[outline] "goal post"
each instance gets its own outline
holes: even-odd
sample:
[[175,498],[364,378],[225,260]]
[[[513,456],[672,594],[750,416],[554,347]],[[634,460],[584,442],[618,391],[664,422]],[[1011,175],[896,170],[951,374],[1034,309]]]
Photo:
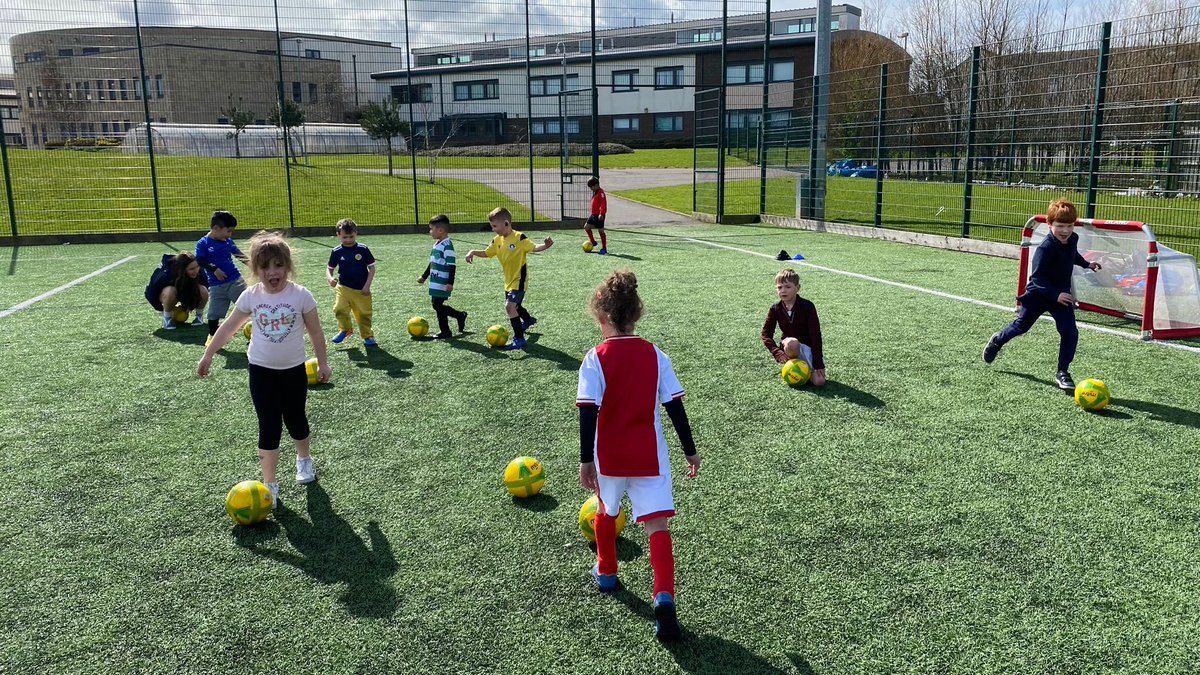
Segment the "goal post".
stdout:
[[[1195,258],[1159,243],[1148,225],[1135,221],[1118,221],[1082,218],[1077,220],[1078,251],[1087,261],[1101,264],[1101,269],[1096,271],[1075,267],[1072,278],[1072,287],[1079,309],[1139,322],[1143,339],[1172,339],[1200,337],[1200,277]],[[1022,232],[1017,296],[1024,294],[1032,270],[1033,252],[1050,233],[1046,215],[1037,215],[1028,220]]]

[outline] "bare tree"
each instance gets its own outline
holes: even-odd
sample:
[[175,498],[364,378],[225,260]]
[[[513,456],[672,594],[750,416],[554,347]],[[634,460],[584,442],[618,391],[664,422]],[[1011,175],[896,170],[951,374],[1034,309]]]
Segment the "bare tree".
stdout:
[[[428,180],[431,185],[436,182],[439,159],[451,140],[455,137],[462,126],[461,114],[453,107],[439,119],[435,120],[435,106],[440,113],[441,108],[432,101],[423,101],[415,106],[416,111],[424,125],[420,144],[422,148],[421,154],[426,157]],[[440,143],[436,143],[433,132],[434,128],[440,128]],[[416,141],[416,128],[414,123],[413,136],[413,141]]]

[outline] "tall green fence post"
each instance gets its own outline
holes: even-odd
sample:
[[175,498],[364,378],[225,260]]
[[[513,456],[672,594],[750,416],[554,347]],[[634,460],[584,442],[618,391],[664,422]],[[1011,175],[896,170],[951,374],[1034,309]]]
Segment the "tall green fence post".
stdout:
[[[415,141],[414,91],[412,85],[412,73],[411,69],[413,54],[410,44],[408,13],[408,0],[404,0],[403,6],[405,21],[405,57],[407,94],[410,123],[410,136],[409,151],[412,170],[412,179],[414,215],[414,224],[419,226],[421,223],[419,209],[419,194],[417,178],[416,146]],[[430,132],[428,120],[425,120],[425,138],[429,137]],[[441,82],[439,77],[438,96],[439,100],[443,99]]]
[[771,0],[765,0],[764,29],[763,56],[763,80],[758,157],[759,161],[760,192],[759,197],[759,213],[765,213],[767,200],[767,172],[768,152],[767,133],[768,126],[767,122],[769,105],[769,87],[771,79],[770,57],[771,19]]
[[[528,166],[531,223],[536,220],[535,195],[534,152],[532,134],[532,101],[530,84],[531,74],[531,48],[529,0],[525,0],[524,5],[525,31],[525,71],[526,77],[524,91],[524,96],[526,100],[527,114]],[[565,194],[560,199],[560,222],[565,216]],[[559,102],[560,106],[560,120],[562,100],[561,92],[566,86],[565,79],[560,88]],[[560,169],[560,194],[563,189],[561,185],[562,178]],[[560,162],[562,155],[564,149],[560,150]]]
[[884,194],[883,187],[884,161],[886,156],[885,135],[889,65],[883,62],[880,66],[880,75],[876,145],[876,174],[874,220],[875,227],[882,227],[882,211]]
[[[596,80],[597,76],[596,47],[596,0],[590,0],[590,72],[592,89],[591,96],[591,134],[592,156],[592,175],[599,178],[600,174],[599,133],[599,108],[598,104],[599,92],[599,86]],[[695,193],[693,189],[693,200]]]
[[1097,67],[1097,76],[1092,118],[1088,176],[1087,200],[1085,218],[1095,218],[1097,190],[1097,180],[1100,167],[1100,146],[1103,130],[1103,115],[1106,95],[1112,22],[1106,22],[1102,25],[1100,50]]
[[1006,183],[1012,184],[1012,175],[1014,170],[1015,160],[1017,127],[1016,129],[1017,117],[1016,109],[1011,112],[1010,131],[1007,156],[1007,162]]
[[[1166,144],[1166,178],[1161,184],[1165,189],[1174,191],[1180,182],[1176,173],[1178,166],[1178,156],[1180,156],[1180,101],[1177,97],[1171,104],[1170,135],[1170,143]],[[11,205],[7,208],[12,209]]]
[[974,168],[974,146],[976,126],[976,116],[981,58],[981,46],[974,46],[972,52],[972,68],[970,78],[967,121],[966,153],[964,171],[963,206],[961,237],[966,238],[970,237],[970,226],[972,207]]
[[278,78],[278,92],[279,121],[283,136],[283,153],[289,216],[289,227],[294,230],[295,224],[292,187],[290,173],[290,136],[288,128],[285,122],[285,95],[282,62],[282,42],[279,25],[278,0],[273,0],[273,7],[275,23],[275,32]]
[[7,146],[7,141],[2,129],[0,129],[0,160],[2,160],[3,174],[10,224],[12,235],[15,239],[18,235],[18,230],[16,217]]
[[725,206],[726,136],[726,88],[728,29],[728,0],[722,0],[722,22],[720,60],[720,80],[718,88],[717,143],[716,219],[718,223],[724,221]]
[[157,233],[162,233],[161,213],[156,172],[156,164],[153,141],[152,120],[149,107],[149,101],[150,97],[144,59],[144,50],[141,31],[138,0],[134,0],[133,4],[135,19],[135,34],[136,38],[141,82],[142,98],[146,128],[146,133],[156,226]]

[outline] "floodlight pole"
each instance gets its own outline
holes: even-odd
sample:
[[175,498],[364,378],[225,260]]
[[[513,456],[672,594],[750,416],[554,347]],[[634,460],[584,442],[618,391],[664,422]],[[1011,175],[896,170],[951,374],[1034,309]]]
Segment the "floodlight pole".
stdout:
[[[300,99],[297,103],[299,104],[302,111],[306,110],[305,103],[305,83],[303,79],[303,65],[304,55],[302,47],[303,42],[303,38],[296,38],[298,66],[298,77],[300,81]],[[306,166],[310,163],[307,151],[307,139],[306,126],[307,118],[301,122],[302,139],[302,144],[301,148],[304,158]]]
[[278,0],[273,0],[278,78],[278,92],[279,122],[283,135],[283,155],[285,170],[285,175],[288,199],[289,221],[291,229],[295,227],[293,198],[290,171],[290,135],[285,121],[285,113],[284,84],[282,62],[282,43],[279,26]]
[[[410,42],[409,27],[408,0],[404,0],[403,4],[405,25],[405,57],[407,97],[410,122],[409,147],[412,171],[412,180],[414,205],[414,224],[420,225],[419,202],[419,194],[417,182],[416,144],[414,105],[413,100],[414,96],[411,66],[413,55]],[[427,144],[430,132],[428,114],[426,113],[424,122],[426,126],[424,136]],[[443,100],[443,94],[439,76],[439,87],[438,91],[439,105]],[[444,119],[444,109],[441,115]]]
[[815,220],[825,220],[827,147],[828,139],[828,109],[832,13],[831,0],[819,0],[817,4],[817,23],[814,68],[815,81],[814,96],[815,107],[813,157],[810,163],[811,171],[812,209],[810,217]]
[[1101,156],[1100,146],[1102,138],[1103,116],[1105,106],[1112,22],[1105,22],[1102,26],[1100,48],[1097,67],[1097,75],[1092,118],[1089,166],[1085,218],[1095,218],[1097,192],[1097,180]]

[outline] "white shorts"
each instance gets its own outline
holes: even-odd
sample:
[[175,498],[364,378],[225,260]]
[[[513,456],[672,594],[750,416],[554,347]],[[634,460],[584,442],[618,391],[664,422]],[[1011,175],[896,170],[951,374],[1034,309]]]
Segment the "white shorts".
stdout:
[[670,517],[675,515],[670,472],[668,471],[664,475],[641,477],[614,477],[601,474],[597,476],[599,495],[607,514],[614,517],[618,514],[623,496],[628,493],[632,506],[632,514],[637,523],[659,517]]

